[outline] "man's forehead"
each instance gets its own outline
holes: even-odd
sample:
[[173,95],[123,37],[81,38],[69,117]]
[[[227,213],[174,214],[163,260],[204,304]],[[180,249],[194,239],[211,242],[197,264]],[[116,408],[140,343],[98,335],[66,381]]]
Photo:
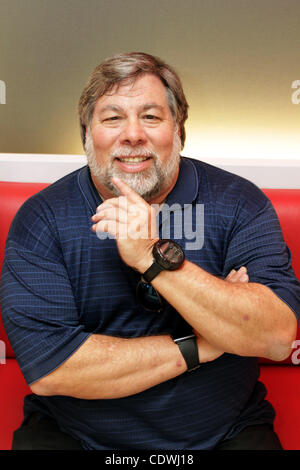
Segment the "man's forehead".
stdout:
[[[98,100],[98,102],[110,102],[118,98],[141,98],[145,97],[145,100],[154,104],[162,106],[167,104],[167,97],[166,88],[158,77],[152,74],[145,74],[134,80],[133,79],[129,80],[127,79],[114,85],[102,96]],[[149,101],[150,96],[153,98]]]

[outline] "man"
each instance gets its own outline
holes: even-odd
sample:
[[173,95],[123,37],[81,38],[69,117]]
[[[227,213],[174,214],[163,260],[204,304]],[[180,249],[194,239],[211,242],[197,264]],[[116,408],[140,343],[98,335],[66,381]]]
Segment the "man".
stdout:
[[[280,361],[290,354],[300,310],[300,287],[291,268],[290,253],[283,240],[276,215],[268,199],[250,182],[209,165],[179,155],[185,141],[185,123],[188,107],[177,73],[160,59],[141,53],[130,53],[107,59],[94,70],[81,96],[79,110],[82,138],[89,166],[70,174],[26,202],[13,222],[7,243],[2,279],[2,302],[3,320],[18,361],[33,394],[25,399],[25,422],[15,435],[14,448],[73,448],[96,449],[281,449],[272,427],[275,411],[265,399],[265,388],[258,380],[257,356]],[[190,238],[183,229],[179,236],[177,227],[184,228],[183,216],[188,208],[192,213],[191,223],[195,231],[204,230],[203,243],[195,249],[188,244]],[[162,239],[166,207],[171,209],[168,222],[175,235],[166,240]],[[195,219],[199,207],[204,209],[204,225]]]

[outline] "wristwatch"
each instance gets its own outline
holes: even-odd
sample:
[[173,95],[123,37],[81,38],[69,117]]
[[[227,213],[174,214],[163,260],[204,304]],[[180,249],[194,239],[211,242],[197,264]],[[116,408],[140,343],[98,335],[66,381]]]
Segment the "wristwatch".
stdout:
[[178,269],[182,264],[185,258],[184,253],[180,245],[175,242],[171,240],[165,239],[160,239],[154,244],[152,252],[154,258],[153,263],[145,272],[142,276],[145,281],[149,283],[163,270],[170,270],[170,271]]
[[174,341],[178,346],[182,354],[187,365],[187,371],[189,372],[198,369],[200,365],[196,335],[191,335],[175,339]]

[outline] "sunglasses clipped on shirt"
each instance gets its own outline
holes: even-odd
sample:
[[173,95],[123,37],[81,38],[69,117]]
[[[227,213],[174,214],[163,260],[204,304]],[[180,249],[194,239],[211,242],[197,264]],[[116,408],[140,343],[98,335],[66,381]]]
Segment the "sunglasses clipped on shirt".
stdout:
[[149,311],[158,313],[163,311],[164,307],[165,307],[165,303],[163,299],[152,285],[153,284],[145,282],[142,277],[137,285],[136,292],[136,296],[138,301],[143,308]]

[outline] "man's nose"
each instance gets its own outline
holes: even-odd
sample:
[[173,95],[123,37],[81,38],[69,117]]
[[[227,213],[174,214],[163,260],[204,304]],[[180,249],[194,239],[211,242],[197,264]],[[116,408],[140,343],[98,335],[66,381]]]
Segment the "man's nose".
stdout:
[[133,120],[128,120],[125,124],[120,137],[121,143],[127,145],[132,145],[134,146],[143,144],[147,141],[147,137],[144,129],[141,123],[138,119],[131,119]]

